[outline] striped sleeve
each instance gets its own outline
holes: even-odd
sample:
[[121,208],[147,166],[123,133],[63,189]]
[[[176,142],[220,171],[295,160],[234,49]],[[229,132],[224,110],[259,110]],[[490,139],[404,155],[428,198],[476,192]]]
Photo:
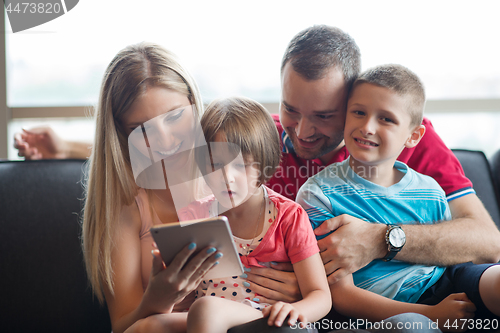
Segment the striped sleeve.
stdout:
[[452,193],[447,194],[447,201],[449,202],[453,200],[469,194],[476,194],[475,190],[471,187],[466,187],[459,190],[451,192]]

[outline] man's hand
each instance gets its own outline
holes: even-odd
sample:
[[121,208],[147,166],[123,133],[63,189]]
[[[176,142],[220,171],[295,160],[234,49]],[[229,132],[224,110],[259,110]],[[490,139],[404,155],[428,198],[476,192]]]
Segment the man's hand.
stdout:
[[291,264],[289,263],[279,263],[270,265],[274,268],[260,267],[252,267],[250,271],[246,272],[248,277],[247,279],[250,284],[250,289],[254,292],[258,294],[259,302],[273,304],[279,301],[290,303],[296,302],[302,298],[296,277]]
[[334,230],[334,232],[322,239],[318,241],[320,252],[328,279],[329,284],[333,284],[349,274],[353,273],[366,265],[375,259],[384,257],[387,252],[387,247],[385,243],[385,239],[386,225],[368,223],[349,215],[344,214],[325,221],[317,228],[314,231],[316,235],[322,235]]

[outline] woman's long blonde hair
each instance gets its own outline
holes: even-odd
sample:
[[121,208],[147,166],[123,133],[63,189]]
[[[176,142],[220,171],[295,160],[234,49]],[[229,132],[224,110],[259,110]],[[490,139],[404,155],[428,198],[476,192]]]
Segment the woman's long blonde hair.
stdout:
[[138,189],[133,177],[128,149],[127,135],[121,123],[121,119],[137,98],[146,92],[148,87],[162,87],[185,94],[195,106],[196,119],[199,120],[203,109],[202,101],[196,84],[189,74],[178,62],[175,55],[158,45],[150,43],[142,43],[126,47],[117,54],[108,66],[104,75],[95,116],[96,120],[96,128],[95,139],[89,163],[89,169],[86,181],[86,198],[83,216],[82,245],[88,277],[98,300],[104,302],[103,287],[113,292],[113,272],[111,263],[112,241],[112,233],[116,227],[121,208],[134,202]]

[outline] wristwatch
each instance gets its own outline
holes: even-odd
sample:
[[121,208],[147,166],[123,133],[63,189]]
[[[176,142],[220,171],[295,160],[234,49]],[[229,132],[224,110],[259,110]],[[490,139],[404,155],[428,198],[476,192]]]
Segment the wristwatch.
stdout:
[[401,249],[402,249],[406,242],[406,238],[405,234],[403,230],[400,226],[394,225],[387,225],[387,229],[385,237],[386,243],[388,247],[388,253],[383,259],[384,261],[388,261],[392,260]]

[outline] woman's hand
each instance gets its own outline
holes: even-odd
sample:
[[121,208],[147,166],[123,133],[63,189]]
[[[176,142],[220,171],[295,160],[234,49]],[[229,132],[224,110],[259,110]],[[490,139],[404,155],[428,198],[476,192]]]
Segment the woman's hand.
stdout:
[[172,312],[173,306],[181,301],[190,293],[196,289],[204,276],[213,266],[217,264],[217,259],[222,258],[222,253],[218,252],[212,247],[208,247],[202,250],[188,261],[189,257],[196,251],[196,244],[192,243],[183,248],[175,257],[168,267],[165,266],[161,257],[159,250],[155,249],[152,251],[153,257],[153,264],[149,283],[144,295],[143,303],[147,303],[151,314]]
[[268,322],[268,326],[274,326],[281,327],[288,315],[289,318],[287,324],[291,326],[295,325],[297,321],[304,323],[308,321],[307,320],[304,315],[299,312],[292,304],[281,302],[277,302],[272,305],[267,307],[262,310],[264,317],[269,317]]

